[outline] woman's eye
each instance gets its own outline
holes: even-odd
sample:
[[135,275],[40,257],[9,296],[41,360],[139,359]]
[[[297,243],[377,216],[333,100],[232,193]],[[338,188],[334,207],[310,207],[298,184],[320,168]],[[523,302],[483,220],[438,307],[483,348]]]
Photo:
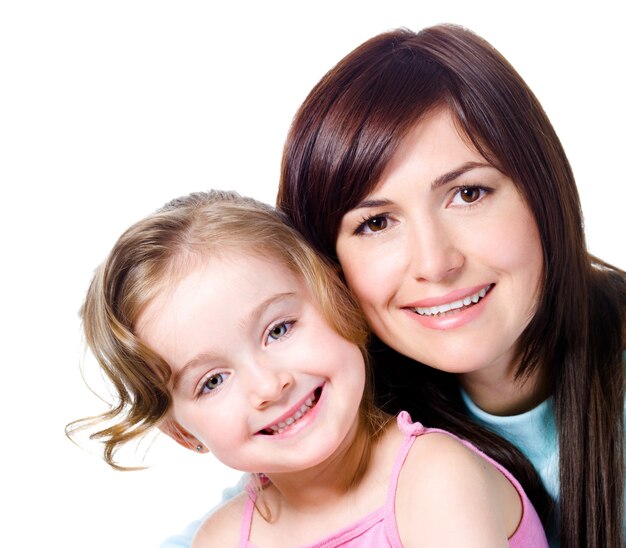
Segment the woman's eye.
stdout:
[[294,322],[292,321],[285,321],[279,323],[275,325],[269,330],[268,335],[268,339],[270,339],[270,343],[272,341],[276,341],[284,337],[289,331]]
[[488,191],[484,188],[476,186],[470,186],[457,189],[454,195],[452,200],[452,204],[457,205],[465,205],[472,204],[478,201],[483,198]]
[[209,393],[213,391],[219,387],[226,379],[230,374],[226,372],[222,372],[210,376],[205,380],[201,388],[201,393],[204,394]]
[[374,216],[367,219],[362,222],[357,229],[356,233],[362,233],[369,234],[378,232],[383,230],[387,228],[389,224],[389,220],[387,216],[383,215],[377,215],[379,216]]

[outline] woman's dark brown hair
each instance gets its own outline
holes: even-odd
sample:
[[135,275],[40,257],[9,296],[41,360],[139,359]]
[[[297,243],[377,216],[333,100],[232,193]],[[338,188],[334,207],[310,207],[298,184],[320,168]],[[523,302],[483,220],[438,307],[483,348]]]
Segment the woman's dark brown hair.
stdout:
[[[336,262],[335,244],[342,216],[374,189],[389,161],[408,130],[436,108],[449,108],[460,129],[490,163],[513,180],[533,213],[542,239],[544,262],[542,290],[536,314],[517,343],[520,379],[542,368],[554,397],[560,452],[560,535],[562,547],[622,546],[623,494],[624,315],[626,296],[625,273],[591,256],[586,250],[581,209],[573,174],[557,135],[535,96],[510,64],[486,41],[459,26],[441,25],[416,33],[402,29],[374,37],[349,54],[317,84],[297,113],[285,145],[278,204],[314,247]],[[540,512],[545,508],[545,496],[534,473],[518,451],[498,437],[467,422],[455,377],[404,359],[380,343],[373,346],[380,396],[390,408],[409,408],[424,424],[446,428],[471,440],[518,476]]]

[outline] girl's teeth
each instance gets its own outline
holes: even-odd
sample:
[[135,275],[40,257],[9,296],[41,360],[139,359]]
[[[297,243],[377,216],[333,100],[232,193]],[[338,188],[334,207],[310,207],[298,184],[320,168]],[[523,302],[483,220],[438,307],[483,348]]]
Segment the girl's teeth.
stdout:
[[313,397],[308,397],[305,401],[301,408],[297,410],[293,415],[284,420],[265,429],[265,431],[269,431],[280,434],[286,429],[293,424],[303,416],[310,410],[314,403]]

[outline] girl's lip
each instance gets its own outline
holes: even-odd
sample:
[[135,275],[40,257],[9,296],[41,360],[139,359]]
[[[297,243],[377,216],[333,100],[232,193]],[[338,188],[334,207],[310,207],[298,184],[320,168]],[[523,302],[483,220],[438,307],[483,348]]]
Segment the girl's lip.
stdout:
[[475,294],[484,288],[485,290],[494,284],[489,283],[472,287],[455,290],[444,295],[420,300],[403,306],[402,308],[424,308],[438,306],[460,300]]
[[262,428],[257,431],[255,434],[266,435],[262,433],[267,430],[271,430],[271,427],[281,422],[284,422],[295,414],[299,410],[300,410],[307,400],[311,400],[315,402],[319,401],[319,397],[315,397],[315,392],[319,390],[321,394],[321,392],[325,383],[322,383],[305,396],[297,403],[291,407],[288,411],[284,413]]

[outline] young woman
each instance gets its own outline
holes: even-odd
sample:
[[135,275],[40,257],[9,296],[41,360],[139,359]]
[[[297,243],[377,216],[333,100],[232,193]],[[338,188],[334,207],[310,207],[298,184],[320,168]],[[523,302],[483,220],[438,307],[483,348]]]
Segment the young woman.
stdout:
[[[380,342],[373,347],[379,397],[390,406],[418,411],[423,422],[464,435],[463,414],[505,437],[531,460],[558,506],[558,533],[562,547],[623,546],[624,447],[624,316],[626,293],[624,272],[593,257],[586,250],[580,204],[573,175],[563,149],[540,104],[518,74],[494,48],[467,29],[443,25],[420,31],[398,30],[372,38],[344,58],[314,88],[295,117],[285,148],[278,205],[317,250],[338,264]],[[500,445],[473,439],[482,450],[509,465]],[[421,395],[427,393],[440,404],[421,409]]]

